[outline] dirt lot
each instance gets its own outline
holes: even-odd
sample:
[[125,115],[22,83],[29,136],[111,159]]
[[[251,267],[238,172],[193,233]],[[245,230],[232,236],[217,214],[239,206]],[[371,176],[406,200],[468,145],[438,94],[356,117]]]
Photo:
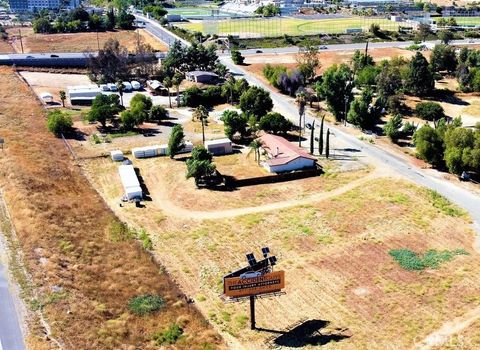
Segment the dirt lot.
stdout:
[[[0,133],[6,142],[6,148],[0,154],[0,182],[12,215],[14,223],[32,280],[32,285],[23,283],[24,288],[34,288],[38,294],[35,299],[26,299],[27,304],[43,311],[52,329],[52,336],[59,339],[65,349],[82,349],[157,348],[151,340],[152,334],[162,330],[174,321],[181,322],[185,328],[185,339],[177,344],[178,348],[201,348],[209,343],[213,347],[224,348],[215,332],[206,325],[204,320],[194,307],[186,303],[177,287],[137,242],[126,237],[113,239],[113,226],[117,219],[85,179],[78,167],[73,164],[61,140],[54,138],[46,129],[43,108],[36,101],[30,89],[8,68],[0,68],[0,93],[3,108],[0,117]],[[162,311],[149,316],[139,317],[128,311],[127,304],[131,297],[147,293],[160,294],[167,302]],[[50,348],[40,326],[32,325],[32,333],[28,339],[31,348],[40,349]]]
[[[263,76],[262,71],[263,66],[267,63],[274,64],[281,64],[286,66],[289,68],[294,68],[296,64],[296,54],[264,54],[262,55],[246,56],[245,63],[248,65],[246,69],[259,75]],[[332,65],[334,64],[349,63],[355,51],[326,51],[318,53],[322,65],[318,73],[321,73]],[[413,51],[396,48],[384,48],[380,49],[371,49],[368,51],[375,61],[379,61],[396,57],[402,56],[406,58],[410,58],[414,55]]]
[[[21,33],[23,40],[24,53],[61,52],[80,52],[93,50],[94,51],[98,50],[97,37],[97,33],[82,33],[60,34],[34,34],[32,28],[21,27]],[[111,38],[117,40],[130,51],[134,51],[137,44],[137,31],[115,31],[113,32],[98,32],[98,42],[101,49],[107,40]],[[138,31],[141,42],[151,45],[156,50],[163,51],[167,51],[167,47],[156,39],[143,29],[139,29]],[[19,38],[18,28],[11,28],[6,30],[13,47],[16,52],[21,52],[21,44]]]
[[[153,200],[140,210],[131,206],[118,207],[118,198],[122,191],[117,179],[113,181],[117,166],[106,159],[92,161],[86,164],[88,176],[117,214],[128,221],[146,228],[152,234],[157,254],[185,291],[195,299],[202,311],[231,342],[247,349],[264,349],[273,346],[305,346],[322,343],[326,349],[407,349],[447,321],[478,305],[480,274],[477,268],[480,258],[472,248],[473,234],[464,215],[457,217],[447,215],[425,190],[405,182],[391,178],[369,180],[365,174],[338,174],[337,183],[323,177],[282,184],[266,185],[231,193],[219,193],[203,190],[195,190],[192,182],[183,180],[184,162],[158,158],[135,162],[150,191]],[[281,261],[278,269],[286,270],[287,284],[285,296],[257,301],[257,324],[268,331],[252,332],[248,330],[248,304],[225,304],[219,299],[222,275],[245,264],[244,254],[268,244]],[[408,248],[418,252],[463,248],[470,254],[458,257],[436,270],[412,272],[401,269],[388,254],[389,249]],[[240,205],[257,206],[258,211],[266,203],[301,197],[307,193],[328,191],[329,186],[349,188],[325,199],[283,209],[222,218],[212,216],[210,210],[220,208],[216,216]],[[221,168],[256,169],[240,156],[216,158]],[[306,320],[322,325],[299,338],[286,331]],[[190,208],[176,216],[166,211],[165,200],[183,209]],[[353,186],[347,186],[359,175],[366,181]],[[313,337],[317,330],[323,335],[319,338]],[[206,220],[196,214],[204,212]],[[159,190],[165,197],[158,198]]]

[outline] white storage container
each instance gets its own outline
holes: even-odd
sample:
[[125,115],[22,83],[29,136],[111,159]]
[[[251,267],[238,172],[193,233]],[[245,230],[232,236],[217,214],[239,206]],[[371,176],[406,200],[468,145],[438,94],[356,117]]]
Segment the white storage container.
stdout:
[[141,187],[134,169],[133,165],[119,165],[119,173],[123,187],[125,192],[124,195],[127,200],[139,199],[143,199],[143,193]]
[[124,160],[124,156],[122,151],[118,150],[113,150],[115,151],[111,151],[111,157],[113,161],[122,161]]

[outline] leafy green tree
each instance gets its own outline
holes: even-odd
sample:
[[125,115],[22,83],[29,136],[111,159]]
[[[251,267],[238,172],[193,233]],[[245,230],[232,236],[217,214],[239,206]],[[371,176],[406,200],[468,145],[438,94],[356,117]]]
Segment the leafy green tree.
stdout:
[[367,54],[364,53],[359,50],[356,50],[352,58],[352,65],[353,71],[355,74],[359,71],[363,69],[368,66],[372,66],[375,64],[372,56],[367,53]]
[[379,71],[377,67],[373,66],[366,66],[357,72],[355,83],[358,86],[371,86],[375,85],[377,76],[378,76]]
[[183,128],[181,125],[177,124],[172,129],[172,130],[168,143],[168,152],[171,159],[183,149],[185,148],[184,133]]
[[124,130],[132,130],[137,125],[137,119],[133,113],[129,110],[124,110],[126,111],[122,111],[120,115],[120,119],[122,126]]
[[421,102],[416,105],[415,110],[416,115],[420,118],[429,121],[436,121],[440,119],[445,117],[444,110],[442,106],[438,103],[434,102]]
[[457,56],[455,52],[455,49],[450,46],[446,45],[435,45],[434,50],[433,48],[430,62],[433,72],[447,71],[451,73],[455,71],[457,67]]
[[104,47],[99,51],[97,56],[89,56],[91,75],[95,81],[106,83],[121,81],[128,76],[128,66],[127,68],[128,50],[124,47],[116,40],[110,39],[104,44]]
[[41,17],[36,19],[35,19],[32,24],[33,30],[35,33],[51,33],[52,31],[52,27],[51,23],[49,19],[45,17]]
[[371,128],[375,125],[376,121],[376,115],[371,110],[370,105],[372,101],[372,97],[373,93],[370,89],[364,89],[360,98],[356,98],[351,102],[347,117],[348,122],[353,124],[363,129]]
[[409,68],[406,79],[406,89],[412,94],[416,96],[423,96],[428,95],[432,93],[434,88],[434,79],[429,65],[427,61],[423,55],[418,51],[412,59],[409,64]]
[[325,116],[322,116],[320,127],[319,139],[318,142],[319,154],[322,155],[323,153],[323,142],[324,126],[324,122]]
[[49,112],[47,119],[47,124],[48,130],[57,136],[60,136],[61,134],[65,134],[71,131],[73,124],[72,118],[67,114],[59,110]]
[[169,118],[169,113],[163,106],[159,105],[155,105],[151,107],[149,114],[149,120],[155,121],[158,123]]
[[435,129],[428,125],[424,125],[414,133],[414,137],[413,138],[418,156],[422,159],[431,164],[437,167],[443,165],[443,155],[444,151],[443,138],[439,129]]
[[391,141],[395,142],[400,138],[401,134],[402,120],[401,116],[398,114],[394,116],[385,124],[384,131],[387,136]]
[[115,28],[116,24],[116,20],[113,8],[110,8],[107,13],[106,26],[107,30],[112,30]]
[[136,125],[142,124],[144,122],[149,119],[149,112],[151,109],[153,104],[151,98],[145,95],[139,93],[134,95],[130,102],[130,111],[134,116],[136,120]]
[[64,90],[60,90],[59,93],[60,100],[62,101],[62,106],[65,107],[66,93]]
[[223,112],[221,119],[224,124],[225,135],[230,139],[234,139],[233,138],[236,133],[239,133],[241,137],[245,136],[247,132],[247,117],[243,114],[239,114],[237,111],[227,110]]
[[96,96],[92,103],[92,106],[90,110],[87,115],[88,121],[92,122],[97,121],[101,123],[102,127],[105,127],[108,120],[112,120],[116,114],[120,112],[121,108],[118,95],[107,95],[101,94]]
[[232,50],[231,52],[231,56],[233,63],[234,63],[238,65],[242,65],[244,63],[244,59],[245,59],[238,50]]
[[272,110],[273,106],[273,102],[268,91],[256,86],[251,86],[240,96],[240,109],[247,115],[251,115],[255,116],[258,120]]
[[266,132],[276,134],[281,133],[285,134],[293,128],[293,123],[289,120],[279,113],[271,112],[260,118],[259,125],[260,130],[264,130]]
[[316,85],[317,95],[321,96],[325,99],[330,110],[337,120],[345,119],[345,113],[344,113],[346,101],[351,101],[353,97],[352,91],[353,87],[352,81],[353,77],[352,72],[348,66],[344,64],[339,65],[334,65],[325,71],[322,77],[322,81]]
[[216,166],[212,162],[212,154],[205,149],[204,146],[195,146],[192,152],[191,158],[187,160],[186,164],[187,166],[187,173],[186,175],[187,179],[193,177],[195,181],[196,186],[198,187],[200,180],[210,177],[214,175],[216,171]]
[[480,135],[479,131],[474,131],[470,129],[459,127],[449,127],[445,133],[444,141],[445,145],[445,159],[446,165],[451,173],[460,174],[466,170],[472,170],[476,171],[480,170],[478,166],[480,158]]
[[298,69],[304,78],[308,81],[314,78],[318,69],[321,67],[319,56],[319,50],[317,45],[310,41],[306,41],[299,49],[299,52],[297,56]]
[[443,44],[448,45],[454,38],[454,33],[448,30],[443,30],[438,33],[438,34],[437,33],[438,37],[442,43]]
[[396,95],[402,88],[402,80],[399,68],[394,66],[387,62],[383,66],[376,78],[377,89],[379,96],[385,99],[392,95]]
[[119,13],[116,19],[117,26],[121,29],[128,30],[134,28],[135,16],[129,13],[122,9]]

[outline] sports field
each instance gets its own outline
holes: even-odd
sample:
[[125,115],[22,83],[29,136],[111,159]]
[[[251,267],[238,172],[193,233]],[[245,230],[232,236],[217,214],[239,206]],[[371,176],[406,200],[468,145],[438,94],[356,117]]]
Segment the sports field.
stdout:
[[458,25],[480,25],[480,17],[454,17]]
[[212,14],[212,10],[216,9],[216,7],[179,7],[175,8],[168,8],[168,14],[180,15],[187,16],[208,16]]
[[[294,36],[299,35],[305,35],[325,33],[330,34],[344,33],[349,29],[356,29],[367,30],[374,23],[379,24],[382,29],[389,30],[398,30],[399,24],[384,18],[375,18],[359,17],[343,18],[321,19],[316,20],[306,19],[277,17],[270,19],[242,19],[194,21],[186,23],[179,23],[175,25],[189,30],[201,32],[205,34],[230,35],[237,35],[243,38],[253,37],[276,36],[280,36],[285,34]],[[402,26],[408,25],[402,22]]]

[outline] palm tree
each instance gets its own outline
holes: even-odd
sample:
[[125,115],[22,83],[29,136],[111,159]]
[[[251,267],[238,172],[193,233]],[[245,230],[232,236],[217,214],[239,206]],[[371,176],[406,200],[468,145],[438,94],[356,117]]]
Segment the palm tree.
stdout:
[[299,93],[298,93],[296,98],[296,102],[298,103],[299,123],[299,147],[301,147],[302,129],[302,116],[305,117],[305,113],[306,97],[305,93],[303,91]]
[[182,74],[177,72],[178,73],[175,73],[172,79],[172,83],[175,87],[176,88],[176,92],[177,98],[176,96],[177,102],[177,106],[178,108],[180,104],[179,93],[179,87],[181,83],[183,80],[183,76]]
[[323,153],[323,140],[324,122],[325,116],[323,116],[321,120],[320,131],[318,144],[319,150],[319,155],[322,155]]
[[65,107],[66,92],[64,90],[60,90],[62,91],[59,91],[59,96],[62,102],[62,106]]
[[194,120],[196,119],[201,121],[202,127],[202,135],[203,145],[205,142],[205,133],[204,129],[205,123],[209,115],[209,113],[207,109],[202,105],[199,105],[195,110],[193,114],[193,118]]
[[124,86],[122,82],[120,81],[119,80],[116,84],[116,86],[119,92],[121,103],[122,107],[124,105],[123,102],[123,98]]
[[163,84],[165,88],[167,88],[168,95],[169,99],[169,107],[172,108],[171,97],[170,93],[170,89],[173,85],[172,80],[170,77],[166,77],[163,81]]
[[260,149],[262,146],[262,142],[258,139],[257,139],[253,141],[249,144],[250,150],[249,152],[253,150],[255,153],[255,162],[256,160],[259,165],[260,159]]
[[330,132],[328,127],[326,135],[326,150],[325,155],[328,160],[329,157],[330,141]]

